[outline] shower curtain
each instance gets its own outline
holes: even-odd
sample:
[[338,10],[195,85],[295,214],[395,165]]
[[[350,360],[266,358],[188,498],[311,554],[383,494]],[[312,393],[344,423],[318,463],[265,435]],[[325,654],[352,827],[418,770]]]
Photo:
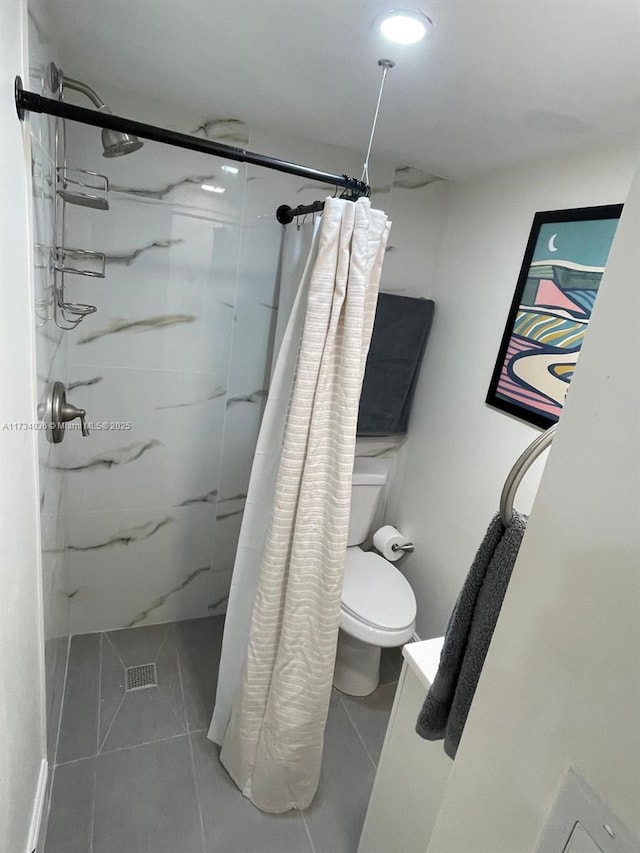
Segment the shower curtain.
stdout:
[[308,807],[317,788],[336,649],[346,547],[359,395],[374,318],[379,280],[390,225],[384,212],[372,210],[368,199],[351,202],[328,198],[277,359],[255,458],[237,554],[227,616],[217,696],[209,737],[222,745],[221,761],[242,792],[264,811],[275,813]]
[[[321,220],[315,216],[312,221],[307,221],[292,227],[283,229],[279,266],[277,289],[277,308],[270,374],[273,381],[277,360],[301,282],[310,259],[316,257],[314,242]],[[297,357],[297,351],[292,358]]]

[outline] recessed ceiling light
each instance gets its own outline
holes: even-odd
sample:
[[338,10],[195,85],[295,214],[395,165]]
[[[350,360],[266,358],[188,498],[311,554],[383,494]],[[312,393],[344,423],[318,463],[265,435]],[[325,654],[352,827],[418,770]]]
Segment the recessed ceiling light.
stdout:
[[234,166],[228,165],[224,164],[226,165],[222,165],[221,169],[226,172],[233,174],[238,174],[239,170],[239,168]]
[[202,184],[201,189],[211,192],[220,194],[225,192],[226,190],[225,188],[208,184]]
[[392,42],[406,45],[414,44],[423,39],[432,25],[431,20],[425,15],[419,12],[395,9],[390,11],[385,15],[380,24],[380,29],[383,35]]

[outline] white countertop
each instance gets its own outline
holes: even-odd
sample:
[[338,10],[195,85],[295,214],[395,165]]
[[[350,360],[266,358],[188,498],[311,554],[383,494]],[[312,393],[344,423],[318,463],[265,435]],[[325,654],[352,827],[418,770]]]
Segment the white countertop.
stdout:
[[402,653],[408,665],[416,675],[426,689],[428,690],[434,680],[439,664],[442,647],[444,643],[444,637],[434,638],[434,639],[411,643],[404,646]]

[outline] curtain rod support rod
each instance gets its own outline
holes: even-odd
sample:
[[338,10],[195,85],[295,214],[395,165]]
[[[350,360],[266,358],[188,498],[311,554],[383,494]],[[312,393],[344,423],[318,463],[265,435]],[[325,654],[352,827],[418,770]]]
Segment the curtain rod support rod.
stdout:
[[[363,166],[361,182],[369,184],[369,162],[379,115],[386,78],[389,70],[395,67],[395,61],[383,58],[378,60],[378,66],[383,69],[377,102],[375,110],[367,149]],[[276,219],[283,225],[290,224],[294,218],[322,211],[324,207],[324,201],[316,201],[306,205],[300,205],[294,208],[287,205],[280,205],[276,211]],[[363,195],[370,196],[370,193],[362,193],[357,190],[347,195],[352,201]]]
[[77,106],[61,101],[45,97],[24,89],[19,75],[15,80],[15,100],[18,117],[23,121],[27,112],[43,113],[101,128],[132,134],[145,139],[236,161],[243,162],[347,189],[365,197],[370,194],[370,187],[364,181],[345,175],[336,175],[294,163],[263,155],[232,146],[127,119],[122,117]]

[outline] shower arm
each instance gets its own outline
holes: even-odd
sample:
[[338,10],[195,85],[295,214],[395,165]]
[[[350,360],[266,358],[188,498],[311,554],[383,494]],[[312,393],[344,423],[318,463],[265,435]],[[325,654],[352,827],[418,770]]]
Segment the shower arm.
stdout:
[[106,105],[93,89],[89,86],[81,81],[70,78],[65,75],[61,77],[62,89],[66,88],[74,90],[83,94],[90,99],[99,111],[107,109]]
[[104,101],[100,98],[93,88],[81,81],[67,76],[54,62],[50,62],[47,67],[45,72],[47,85],[52,91],[61,95],[65,88],[74,90],[86,96],[94,105],[99,110],[104,110],[110,112]]
[[[24,89],[20,76],[15,78],[15,101],[18,117],[23,122],[26,112],[43,113],[93,126],[134,135],[142,138],[239,162],[247,163],[343,188],[358,197],[370,195],[370,186],[365,182],[345,174],[339,175],[318,170],[299,164],[260,154],[236,147],[120,117],[102,109],[98,111],[73,105],[64,101],[48,98]],[[101,101],[92,89],[79,81],[72,81],[73,88],[84,93],[95,103],[94,97]],[[69,85],[69,78],[63,78],[63,85]]]

